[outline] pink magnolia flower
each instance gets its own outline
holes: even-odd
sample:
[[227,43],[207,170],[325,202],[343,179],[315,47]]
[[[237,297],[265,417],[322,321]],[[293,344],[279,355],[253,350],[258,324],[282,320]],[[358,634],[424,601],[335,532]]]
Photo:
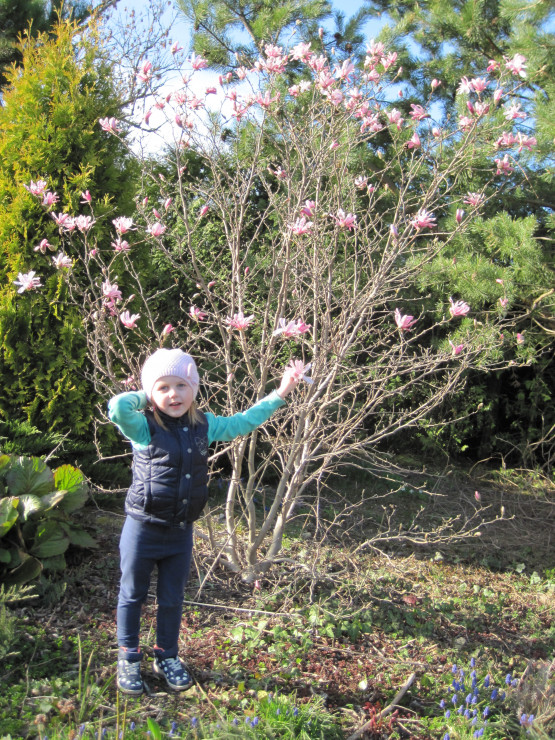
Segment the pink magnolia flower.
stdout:
[[106,303],[114,303],[122,299],[122,294],[118,287],[118,283],[111,283],[108,278],[102,285],[102,292]]
[[506,297],[500,297],[499,300],[499,302],[501,306],[503,309],[507,307],[509,301],[508,300]]
[[466,316],[470,310],[470,306],[465,302],[461,300],[454,302],[452,298],[449,298],[450,306],[449,311],[452,317]]
[[404,119],[401,114],[401,111],[395,108],[394,108],[389,111],[385,113],[390,123],[395,124],[398,130],[401,130],[402,125],[404,121]]
[[490,105],[488,103],[480,101],[476,103],[475,108],[475,114],[478,118],[488,113],[490,109]]
[[193,320],[197,322],[202,321],[206,318],[207,314],[202,312],[198,307],[191,305],[189,310],[189,314]]
[[317,83],[318,87],[323,91],[332,86],[335,85],[335,79],[327,69],[320,71],[318,76]]
[[487,69],[486,71],[489,73],[494,71],[498,71],[500,67],[500,63],[490,58]]
[[432,134],[434,137],[435,138],[439,138],[441,135],[441,129],[437,127],[433,127],[432,130]]
[[516,338],[517,344],[521,345],[524,344],[525,340],[524,335],[521,333],[517,333]]
[[330,92],[326,91],[325,95],[332,105],[336,107],[341,104],[344,98],[343,91],[335,89]]
[[200,209],[199,213],[199,217],[202,217],[207,214],[209,210],[209,206],[205,204]]
[[168,335],[175,330],[171,323],[165,325],[162,331],[162,336],[166,336]]
[[152,109],[150,109],[145,113],[144,117],[144,121],[148,126],[152,113]]
[[432,91],[434,90],[441,85],[441,81],[437,79],[433,79],[431,83],[431,87]]
[[109,118],[103,118],[98,121],[99,124],[103,130],[109,133],[116,134],[120,132],[119,123],[117,119],[113,117]]
[[526,66],[526,59],[523,55],[516,53],[512,60],[506,61],[505,66],[513,75],[518,76],[522,78],[526,78],[527,74],[525,70]]
[[213,280],[213,281],[208,282],[207,287],[210,290],[216,283],[217,282]]
[[311,378],[306,375],[311,367],[311,362],[306,365],[300,360],[295,360],[291,361],[287,367],[291,372],[292,376],[298,381],[303,380],[310,385],[315,381]]
[[502,135],[496,140],[495,147],[498,148],[505,147],[509,147],[516,143],[517,139],[512,132],[507,132],[503,131]]
[[456,211],[455,218],[456,222],[460,224],[462,222],[465,212],[463,209],[458,208]]
[[291,49],[291,59],[298,61],[306,62],[312,57],[313,53],[310,48],[312,43],[307,43],[301,42]]
[[297,236],[301,236],[304,234],[310,234],[314,225],[313,221],[308,221],[305,216],[301,216],[293,224],[289,224],[289,227],[293,233]]
[[338,209],[336,216],[333,216],[339,228],[345,228],[351,231],[356,227],[357,217],[355,214],[347,213],[346,215],[343,209]]
[[461,94],[469,94],[472,90],[472,86],[470,82],[465,75],[461,80],[457,89],[457,92]]
[[449,339],[449,344],[451,345],[453,357],[459,355],[462,351],[464,347],[464,345],[462,344],[456,345],[450,340]]
[[463,201],[465,204],[470,205],[476,207],[480,205],[483,201],[485,197],[484,194],[477,193],[473,192],[468,192]]
[[518,146],[518,152],[520,153],[524,147],[529,150],[527,151],[531,151],[532,147],[537,145],[537,141],[536,137],[532,136],[528,136],[518,132],[517,136]]
[[205,91],[205,95],[217,94],[217,88],[213,87],[207,87]]
[[37,182],[31,181],[29,185],[24,184],[24,186],[31,194],[39,197],[43,195],[44,192],[47,187],[47,182],[44,180],[38,180]]
[[81,193],[82,198],[81,203],[82,204],[90,204],[92,201],[92,197],[89,191],[90,190],[87,190]]
[[301,209],[301,214],[310,218],[314,216],[315,211],[316,207],[316,202],[311,200],[306,200],[304,205]]
[[473,126],[475,120],[467,116],[461,116],[459,119],[459,125],[462,130],[465,131],[469,129]]
[[169,211],[168,210],[172,204],[173,200],[171,197],[165,200],[164,205],[165,211]]
[[148,233],[155,237],[159,237],[163,235],[166,230],[166,226],[158,222],[156,222],[148,227],[147,232]]
[[396,63],[398,56],[397,52],[389,52],[381,61],[384,70],[388,69]]
[[59,201],[59,196],[54,192],[46,191],[43,195],[42,205],[46,207],[53,205]]
[[395,308],[394,314],[395,322],[398,328],[401,332],[406,331],[410,331],[415,324],[417,320],[416,321],[412,315],[402,315],[399,309]]
[[499,88],[494,91],[493,97],[493,101],[496,106],[499,103],[503,96],[504,92],[503,88]]
[[63,253],[64,252],[59,252],[56,256],[52,256],[52,260],[56,269],[71,268],[73,264],[72,259],[68,256]]
[[260,106],[266,110],[268,110],[273,103],[278,102],[280,98],[280,94],[279,90],[273,98],[272,98],[270,93],[267,89],[264,96],[260,93],[255,96],[254,101],[258,103]]
[[152,63],[147,60],[142,65],[136,75],[137,79],[142,82],[148,82],[152,77]]
[[487,89],[489,83],[486,78],[477,78],[471,79],[470,84],[472,88],[475,92],[480,93]]
[[421,209],[417,212],[416,216],[411,219],[410,224],[413,228],[419,231],[425,228],[434,228],[436,225],[435,220],[436,220],[434,215],[425,209]]
[[34,247],[34,251],[38,252],[39,250],[43,255],[46,254],[47,249],[52,250],[50,251],[55,251],[55,247],[49,243],[47,239],[46,238],[41,240],[41,241],[38,245]]
[[155,208],[153,208],[153,215],[154,215],[156,219],[161,219],[161,215],[157,209]]
[[272,170],[269,166],[267,171],[271,174],[272,174],[278,178],[278,179],[283,180],[287,179],[288,174],[287,171],[283,170],[281,166],[278,166],[276,170]]
[[73,231],[75,228],[75,219],[67,213],[60,213],[58,214],[54,213],[50,213],[51,216],[60,229],[64,229],[66,231]]
[[355,71],[355,67],[351,60],[347,59],[342,63],[341,67],[336,66],[334,71],[337,78],[346,81],[350,82],[351,78]]
[[333,140],[330,145],[329,148],[331,151],[335,150],[339,147],[339,143],[337,140]]
[[421,141],[419,137],[417,132],[415,131],[412,136],[410,140],[408,141],[406,145],[407,149],[415,149],[420,147],[421,145]]
[[482,501],[481,500],[481,495],[477,489],[474,493],[475,500],[478,502]]
[[121,236],[118,236],[116,240],[111,242],[111,246],[113,247],[116,252],[126,252],[130,251],[130,245],[126,240],[122,240]]
[[27,273],[18,273],[18,279],[12,282],[19,287],[17,292],[21,294],[26,291],[33,290],[43,286],[42,285],[39,278],[35,277],[35,271],[31,271]]
[[239,312],[230,317],[226,317],[226,322],[230,329],[235,329],[239,331],[243,331],[247,329],[254,319],[254,315],[246,317],[244,316],[243,312]]
[[505,109],[504,116],[507,120],[526,119],[526,113],[521,110],[521,105],[518,103],[513,103]]
[[296,321],[293,320],[288,322],[285,318],[280,318],[278,322],[278,328],[273,332],[272,336],[282,335],[286,338],[292,338],[304,334],[310,330],[311,326],[300,319]]
[[420,105],[415,104],[411,104],[411,111],[409,114],[412,119],[416,121],[421,121],[425,119],[430,117],[426,110]]
[[497,278],[496,277],[495,282],[501,285],[504,285],[504,283],[503,279],[499,278]]
[[391,224],[389,229],[391,237],[394,239],[397,239],[399,235],[398,229],[397,228],[395,224]]
[[[133,219],[126,217],[118,217],[118,218],[111,220],[118,234],[124,234],[133,229]],[[147,205],[146,204],[143,200],[143,205]]]
[[86,234],[92,227],[96,222],[91,216],[80,215],[74,219],[75,225],[80,232]]
[[355,179],[354,183],[356,188],[360,190],[364,190],[367,187],[368,183],[368,178],[369,177],[360,175]]
[[179,46],[179,44],[177,41],[173,43],[170,50],[172,54],[175,54],[183,50],[183,47]]
[[510,163],[508,153],[502,159],[498,158],[494,160],[497,167],[496,175],[502,175],[507,176],[511,174],[514,170]]
[[129,311],[125,311],[120,314],[120,318],[121,322],[126,328],[131,329],[136,329],[136,321],[140,318],[140,314],[133,314],[131,315]]

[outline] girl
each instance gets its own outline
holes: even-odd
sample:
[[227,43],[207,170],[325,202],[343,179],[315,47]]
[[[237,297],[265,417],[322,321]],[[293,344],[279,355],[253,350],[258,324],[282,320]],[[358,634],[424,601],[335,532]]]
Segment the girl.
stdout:
[[[109,417],[133,445],[133,478],[125,502],[126,518],[120,539],[121,577],[117,614],[118,661],[117,686],[125,694],[140,695],[144,689],[140,668],[142,654],[139,644],[140,613],[147,596],[154,565],[158,567],[156,636],[154,672],[164,678],[171,689],[178,691],[188,689],[192,684],[192,678],[177,656],[184,590],[190,569],[193,543],[193,522],[198,519],[207,501],[208,447],[213,441],[228,441],[250,432],[268,419],[298,382],[300,376],[293,368],[286,371],[278,389],[246,411],[229,417],[220,417],[198,411],[195,400],[200,383],[194,359],[180,349],[159,349],[146,360],[142,369],[142,391],[123,393],[112,398],[108,405]],[[145,409],[149,400],[153,410]]]

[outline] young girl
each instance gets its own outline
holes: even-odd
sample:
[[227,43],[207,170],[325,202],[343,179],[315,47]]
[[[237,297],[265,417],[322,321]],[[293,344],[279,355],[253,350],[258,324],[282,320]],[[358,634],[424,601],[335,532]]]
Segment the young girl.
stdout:
[[[177,655],[184,591],[190,568],[193,543],[193,522],[198,519],[207,501],[208,447],[213,441],[228,441],[250,432],[268,419],[298,382],[300,376],[291,368],[285,372],[279,388],[244,412],[228,417],[219,417],[198,411],[195,401],[199,385],[199,376],[193,358],[179,349],[159,349],[146,360],[142,369],[142,391],[122,393],[111,399],[108,408],[110,418],[131,442],[133,449],[133,479],[125,501],[126,518],[120,539],[121,577],[117,614],[118,661],[117,686],[125,694],[140,695],[144,688],[140,670],[142,655],[139,645],[140,613],[147,596],[154,565],[158,567],[156,636],[154,672],[164,678],[171,689],[181,691],[192,686],[192,679]],[[145,409],[149,400],[153,410]]]

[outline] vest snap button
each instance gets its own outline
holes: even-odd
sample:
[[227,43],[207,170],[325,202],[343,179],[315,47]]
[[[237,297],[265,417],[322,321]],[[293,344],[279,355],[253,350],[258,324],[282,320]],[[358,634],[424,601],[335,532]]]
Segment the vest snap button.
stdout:
[[183,427],[183,431],[186,432],[188,432],[188,427]]
[[192,449],[190,448],[188,448],[187,452],[190,453],[192,452]]
[[186,474],[186,476],[184,476],[188,479],[190,479],[191,475],[190,474]]

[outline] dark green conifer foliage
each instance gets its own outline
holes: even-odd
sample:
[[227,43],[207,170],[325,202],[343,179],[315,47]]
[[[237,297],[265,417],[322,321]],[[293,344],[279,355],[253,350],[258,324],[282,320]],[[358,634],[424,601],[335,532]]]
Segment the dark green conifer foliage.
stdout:
[[[71,432],[72,438],[89,438],[96,399],[87,378],[86,346],[80,321],[71,305],[62,275],[54,269],[50,256],[33,249],[45,237],[54,245],[60,244],[57,227],[40,201],[25,189],[24,184],[44,178],[61,199],[51,210],[87,214],[86,207],[80,203],[82,190],[89,190],[95,202],[95,217],[132,213],[132,177],[125,151],[118,139],[102,131],[97,119],[118,114],[120,102],[93,23],[84,31],[71,21],[60,21],[51,33],[25,39],[21,47],[22,67],[11,67],[0,113],[0,302],[0,418],[12,422],[27,422],[40,430]],[[44,287],[18,295],[14,282],[20,272],[36,271]],[[109,245],[108,226],[98,228],[99,243]]]

